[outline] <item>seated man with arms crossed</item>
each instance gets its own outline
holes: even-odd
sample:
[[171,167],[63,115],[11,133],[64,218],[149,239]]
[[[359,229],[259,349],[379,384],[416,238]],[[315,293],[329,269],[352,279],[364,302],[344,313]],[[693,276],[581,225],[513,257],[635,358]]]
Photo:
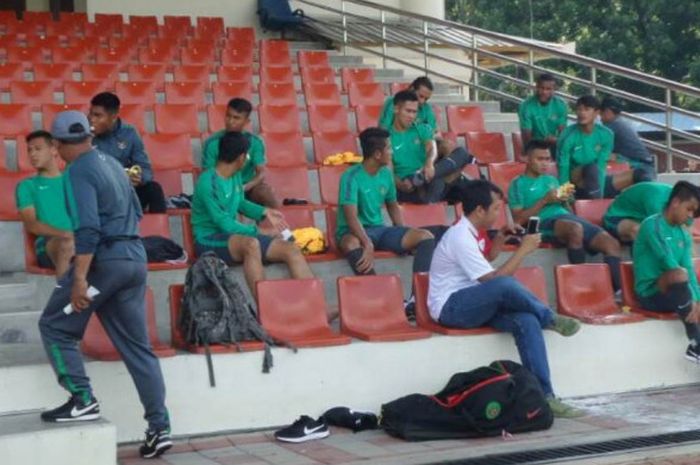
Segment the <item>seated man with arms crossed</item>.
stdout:
[[154,181],[151,165],[142,140],[134,127],[123,122],[119,116],[120,100],[116,95],[108,92],[104,92],[92,97],[89,115],[89,120],[94,134],[93,143],[97,149],[115,158],[127,169],[138,165],[139,170],[130,171],[129,176],[131,183],[137,194],[143,211],[151,213],[165,213],[167,209],[163,190],[159,183]]
[[550,376],[546,348],[542,332],[542,328],[549,328],[565,336],[571,336],[579,330],[580,326],[576,320],[555,314],[512,276],[524,258],[539,247],[540,234],[524,235],[521,245],[505,263],[495,270],[483,255],[478,242],[478,231],[491,229],[503,206],[502,191],[488,181],[475,180],[463,187],[463,217],[446,232],[436,247],[430,268],[428,302],[431,317],[442,325],[458,328],[475,328],[487,325],[514,335],[522,364],[537,377],[555,416],[562,417],[578,417],[583,413],[555,398]]
[[700,290],[693,263],[693,240],[684,225],[691,224],[700,212],[700,191],[696,186],[686,181],[679,181],[674,186],[663,211],[647,218],[641,223],[638,234],[633,246],[635,286],[635,292],[642,308],[654,311],[675,311],[685,326],[686,334],[690,342],[685,354],[685,358],[695,363],[700,363],[700,326]]
[[630,244],[635,240],[639,230],[640,223],[649,216],[659,213],[665,208],[673,186],[663,183],[655,182],[644,182],[631,186],[624,190],[613,200],[603,218],[603,228],[623,243]]
[[[201,174],[195,188],[193,199],[191,220],[194,234],[196,253],[200,255],[207,251],[213,251],[229,265],[242,262],[246,281],[252,294],[256,296],[255,283],[264,278],[263,262],[284,262],[288,265],[291,277],[295,279],[313,278],[313,275],[300,250],[293,242],[282,240],[279,236],[280,231],[286,227],[283,216],[279,211],[256,204],[244,198],[241,172],[247,161],[247,153],[249,149],[249,138],[238,132],[229,132],[220,137],[217,164]],[[269,224],[254,225],[239,222],[237,217],[239,213],[258,222],[267,219]]]
[[532,140],[525,147],[526,164],[525,173],[515,178],[511,183],[508,195],[508,200],[515,224],[525,225],[531,216],[540,216],[540,229],[545,241],[566,247],[569,261],[574,264],[585,263],[587,253],[604,253],[604,259],[611,271],[613,286],[616,291],[620,288],[620,244],[601,228],[573,214],[565,206],[570,198],[570,192],[559,192],[559,182],[552,176],[545,173],[551,160],[547,142]]
[[240,98],[233,98],[227,104],[225,116],[225,129],[215,133],[204,142],[202,165],[204,169],[210,169],[215,167],[218,161],[219,142],[223,135],[230,132],[238,132],[244,134],[248,139],[250,147],[246,161],[240,173],[246,199],[266,207],[277,208],[281,205],[276,198],[272,187],[266,183],[264,177],[266,160],[264,142],[260,137],[245,130],[250,121],[250,115],[252,111],[252,105],[247,100]]
[[37,175],[20,182],[16,189],[16,204],[25,230],[37,237],[34,245],[39,268],[55,268],[57,280],[67,271],[74,253],[74,245],[71,221],[66,208],[64,190],[64,180],[58,166],[58,153],[55,147],[53,137],[46,131],[35,131],[26,136],[26,140],[30,164],[37,170]]
[[[348,169],[342,175],[340,183],[336,237],[340,249],[357,275],[375,274],[373,253],[375,249],[389,251],[399,254],[415,252],[413,272],[426,272],[429,268],[435,243],[432,233],[426,230],[404,227],[397,200],[396,189],[391,171],[387,166],[391,162],[392,150],[388,132],[380,128],[368,128],[360,134],[363,162]],[[394,226],[385,226],[382,215],[382,207],[384,203]]]

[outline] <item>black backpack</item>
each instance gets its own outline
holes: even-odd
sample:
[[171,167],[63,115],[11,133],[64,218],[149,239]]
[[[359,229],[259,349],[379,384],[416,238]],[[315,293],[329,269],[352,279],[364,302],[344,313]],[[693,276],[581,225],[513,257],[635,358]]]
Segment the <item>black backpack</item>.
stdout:
[[147,257],[148,263],[161,263],[166,262],[187,263],[187,254],[181,246],[172,240],[168,238],[160,236],[147,236],[141,238]]
[[184,338],[190,344],[201,345],[205,347],[211,387],[215,386],[215,382],[209,344],[234,344],[239,348],[239,342],[250,340],[258,340],[264,343],[263,373],[268,373],[273,364],[270,346],[275,343],[258,322],[254,307],[243,291],[233,271],[225,263],[212,252],[205,252],[188,270],[186,277],[179,324]]
[[388,434],[411,441],[497,436],[505,433],[516,433],[550,428],[553,422],[553,415],[538,381],[533,374],[519,364],[511,361],[495,361],[487,367],[481,367],[472,371],[453,375],[443,390],[433,396],[414,394],[397,399],[382,406],[381,424]]

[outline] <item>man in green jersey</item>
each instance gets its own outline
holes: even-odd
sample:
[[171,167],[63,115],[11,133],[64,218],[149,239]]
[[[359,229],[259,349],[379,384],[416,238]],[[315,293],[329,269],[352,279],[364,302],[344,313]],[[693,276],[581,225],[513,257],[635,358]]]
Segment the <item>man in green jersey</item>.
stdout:
[[[337,219],[336,239],[340,249],[347,259],[354,272],[361,275],[374,274],[374,249],[389,251],[399,254],[415,252],[413,272],[425,272],[429,269],[435,242],[431,233],[427,230],[404,227],[397,199],[397,193],[392,174],[387,165],[391,163],[392,149],[387,130],[379,128],[368,128],[359,135],[363,154],[363,162],[346,170],[341,177],[338,203],[339,207]],[[393,226],[385,226],[382,214],[382,205],[386,205]]]
[[[242,262],[246,281],[253,295],[256,295],[255,282],[264,279],[263,262],[284,262],[288,265],[291,277],[295,279],[311,278],[313,275],[298,247],[292,242],[280,239],[280,232],[287,227],[282,214],[277,210],[265,207],[245,199],[241,172],[245,167],[250,146],[248,136],[239,132],[226,132],[218,142],[218,160],[215,166],[202,172],[196,185],[193,198],[191,220],[194,234],[196,254],[200,255],[211,250],[230,265],[236,262]],[[244,224],[237,219],[239,214],[254,220],[259,224]]]
[[225,116],[225,129],[215,133],[204,142],[202,165],[204,169],[210,169],[216,166],[218,159],[219,141],[224,134],[230,132],[241,132],[249,139],[249,156],[240,172],[246,199],[270,208],[278,208],[280,205],[271,186],[264,181],[266,159],[264,143],[260,137],[245,130],[250,121],[250,115],[252,111],[252,104],[243,98],[233,98],[227,104]]
[[389,130],[393,153],[393,168],[399,201],[411,203],[431,203],[459,198],[458,191],[465,179],[461,174],[462,167],[474,160],[463,147],[457,147],[447,156],[438,159],[433,132],[429,126],[415,123],[419,103],[418,98],[414,92],[406,90],[397,93],[394,97],[394,120]]
[[603,218],[603,228],[623,243],[633,243],[638,233],[640,223],[649,216],[661,212],[666,204],[672,189],[672,185],[656,182],[643,182],[629,187],[621,192],[610,205]]
[[545,73],[538,76],[536,81],[535,94],[527,98],[520,104],[518,112],[522,139],[525,146],[532,139],[542,140],[547,143],[553,156],[557,153],[555,149],[558,136],[566,126],[567,122],[568,107],[565,101],[558,96],[554,95],[557,87],[556,80],[551,74]]
[[619,242],[601,228],[571,213],[566,206],[570,199],[569,194],[559,192],[559,184],[556,178],[545,173],[551,160],[549,146],[545,141],[531,140],[525,147],[526,164],[525,173],[515,178],[510,185],[508,199],[515,223],[525,225],[530,217],[536,216],[540,218],[540,229],[544,241],[566,247],[569,261],[574,264],[585,263],[587,253],[604,253],[603,259],[610,267],[614,290],[620,289],[620,247]]
[[[406,90],[415,92],[419,102],[415,122],[418,124],[425,124],[432,128],[433,133],[438,133],[439,131],[435,114],[432,107],[428,102],[432,95],[433,91],[433,85],[431,81],[428,77],[424,76],[416,78]],[[385,129],[389,129],[392,125],[394,120],[394,106],[393,95],[386,98],[382,112],[379,121],[379,126]]]
[[700,209],[700,192],[696,186],[686,181],[680,181],[674,185],[663,211],[647,218],[641,223],[638,234],[633,246],[635,286],[635,292],[642,308],[655,311],[675,311],[683,323],[690,343],[684,356],[692,362],[700,363],[700,327],[700,289],[692,261],[693,242],[687,229],[683,227],[697,217]]
[[74,245],[71,221],[66,209],[63,181],[63,177],[58,167],[58,154],[51,134],[45,131],[36,131],[29,134],[26,139],[30,163],[37,171],[37,175],[20,182],[16,189],[16,204],[25,229],[37,238],[34,244],[37,256],[38,265],[42,268],[55,268],[57,280],[66,272],[74,253]]
[[600,112],[600,104],[596,97],[589,95],[578,98],[576,104],[577,123],[567,127],[560,135],[557,144],[557,160],[560,184],[571,182],[576,186],[576,199],[614,198],[619,191],[637,182],[650,180],[647,172],[640,169],[631,170],[606,177],[607,164],[612,152],[614,141],[614,136],[611,130],[596,121]]

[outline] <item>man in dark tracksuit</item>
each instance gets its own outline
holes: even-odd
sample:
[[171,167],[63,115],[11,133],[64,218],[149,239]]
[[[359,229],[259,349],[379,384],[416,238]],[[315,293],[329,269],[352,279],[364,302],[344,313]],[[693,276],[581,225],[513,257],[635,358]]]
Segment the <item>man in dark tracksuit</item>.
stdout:
[[165,213],[167,208],[164,193],[161,185],[153,180],[153,174],[150,161],[145,151],[144,145],[136,129],[132,126],[123,122],[119,116],[120,100],[114,93],[104,92],[94,96],[91,102],[89,117],[94,135],[93,143],[97,149],[117,159],[124,168],[139,167],[141,173],[130,173],[129,178],[136,191],[143,210],[152,213]]
[[[138,200],[121,165],[113,158],[91,147],[91,137],[86,116],[76,110],[58,113],[52,125],[52,134],[56,140],[59,154],[69,164],[65,174],[65,193],[68,210],[75,232],[75,257],[70,269],[58,282],[40,318],[39,327],[44,345],[59,382],[72,395],[67,403],[55,409],[41,413],[42,420],[56,422],[92,420],[99,418],[99,405],[93,394],[77,344],[82,337],[91,314],[96,313],[134,380],[149,426],[140,454],[145,457],[155,457],[171,446],[169,418],[164,404],[165,388],[159,362],[153,353],[148,339],[145,314],[146,258],[137,230],[142,213]],[[88,288],[96,288],[100,293],[90,298]]]

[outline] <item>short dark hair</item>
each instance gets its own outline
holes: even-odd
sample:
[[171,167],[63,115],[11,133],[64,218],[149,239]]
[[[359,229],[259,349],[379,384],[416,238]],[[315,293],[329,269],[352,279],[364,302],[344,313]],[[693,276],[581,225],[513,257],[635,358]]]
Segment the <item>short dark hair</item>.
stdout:
[[532,139],[524,146],[524,154],[529,155],[532,151],[537,150],[549,150],[549,145],[546,141],[538,139]]
[[227,107],[234,111],[238,113],[242,113],[246,114],[246,117],[250,115],[252,111],[252,107],[251,103],[247,100],[242,98],[233,98],[228,102]]
[[431,91],[435,90],[434,89],[432,81],[426,76],[422,76],[417,78],[411,83],[410,88],[415,90],[416,92],[421,87],[425,87]]
[[247,136],[240,132],[226,132],[221,138],[219,142],[219,148],[218,161],[226,163],[231,163],[237,160],[241,156],[246,154],[251,146]]
[[[690,200],[694,198],[700,203],[700,188],[692,183],[684,180],[680,180],[673,187],[666,205],[664,209],[669,208],[673,200],[677,199],[682,202]],[[696,212],[695,217],[700,216],[700,207]]]
[[556,85],[557,81],[556,78],[551,74],[549,73],[541,73],[536,79],[536,83],[539,84],[545,82],[554,82]]
[[359,136],[362,151],[364,159],[371,157],[376,151],[380,151],[384,149],[391,134],[386,130],[378,127],[370,127],[362,131]]
[[119,111],[121,102],[117,95],[113,93],[109,92],[103,92],[96,95],[92,98],[90,102],[92,106],[98,106],[102,107],[109,113],[115,114]]
[[470,214],[480,206],[485,209],[489,208],[493,201],[491,193],[495,193],[502,198],[503,194],[502,190],[494,184],[488,181],[479,179],[470,181],[464,184],[460,190],[460,194],[463,212],[465,216]]
[[606,96],[602,101],[600,106],[601,110],[609,109],[616,114],[620,114],[622,110],[622,105],[620,101],[610,96]]
[[393,101],[393,105],[398,105],[407,102],[418,102],[418,97],[414,90],[402,90],[395,94]]
[[589,108],[593,108],[599,111],[600,107],[600,102],[595,96],[591,95],[585,95],[578,98],[576,102],[575,107],[583,106]]
[[25,138],[26,142],[28,143],[35,139],[42,138],[48,143],[52,143],[54,139],[50,132],[43,130],[37,130],[28,134]]

